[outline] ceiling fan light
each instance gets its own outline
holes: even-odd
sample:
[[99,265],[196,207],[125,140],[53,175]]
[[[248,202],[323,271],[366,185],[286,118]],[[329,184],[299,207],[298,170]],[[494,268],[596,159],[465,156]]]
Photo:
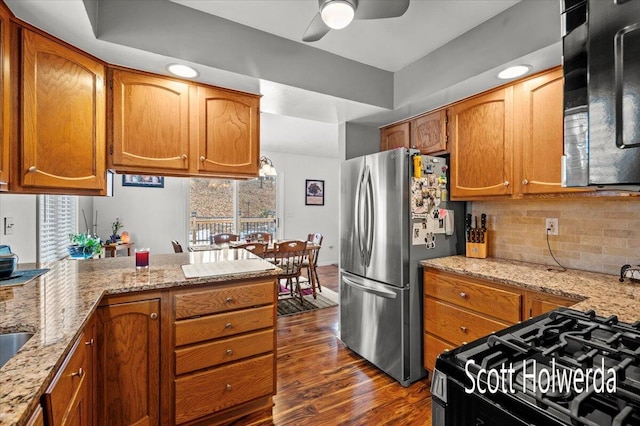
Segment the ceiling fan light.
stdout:
[[326,25],[333,29],[341,29],[346,27],[354,19],[355,10],[352,4],[345,0],[332,0],[327,2],[322,6],[321,13],[322,19]]

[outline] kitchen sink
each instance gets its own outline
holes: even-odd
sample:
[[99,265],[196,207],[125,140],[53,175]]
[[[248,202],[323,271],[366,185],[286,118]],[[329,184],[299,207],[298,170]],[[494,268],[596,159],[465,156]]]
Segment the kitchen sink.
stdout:
[[0,369],[33,335],[33,333],[20,332],[18,333],[14,333],[0,334]]

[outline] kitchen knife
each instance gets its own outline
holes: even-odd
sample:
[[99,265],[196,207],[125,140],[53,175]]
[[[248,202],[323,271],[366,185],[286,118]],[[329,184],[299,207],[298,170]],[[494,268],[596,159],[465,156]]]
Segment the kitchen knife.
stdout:
[[465,228],[467,236],[467,242],[471,242],[471,226],[472,216],[471,214],[467,214],[465,218]]
[[479,243],[484,243],[485,239],[486,227],[486,223],[487,217],[485,213],[481,214],[481,227],[479,235],[480,239]]

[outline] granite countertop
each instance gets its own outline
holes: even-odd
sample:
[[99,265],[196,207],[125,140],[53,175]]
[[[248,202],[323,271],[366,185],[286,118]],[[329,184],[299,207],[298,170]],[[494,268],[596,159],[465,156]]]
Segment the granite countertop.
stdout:
[[[272,265],[245,250],[228,249],[224,250],[158,255],[150,255],[150,269],[139,271],[135,268],[134,257],[119,257],[85,261],[68,259],[44,264],[19,265],[19,269],[50,268],[48,272],[24,285],[0,287],[0,333],[19,332],[30,332],[35,334],[0,370],[0,425],[21,425],[27,421],[75,340],[104,295],[150,290],[156,290],[174,287],[277,275],[278,269],[266,270]],[[241,260],[238,265],[246,265],[249,259],[256,262],[264,262],[265,270],[253,267],[251,272],[226,268],[224,274],[211,277],[185,279],[181,265],[223,262]]]
[[598,315],[606,317],[616,315],[622,321],[632,323],[640,320],[638,309],[640,298],[640,284],[631,282],[627,279],[622,284],[617,276],[601,274],[569,269],[563,272],[558,267],[492,258],[482,259],[467,258],[461,255],[441,258],[431,259],[421,261],[422,265],[442,270],[490,280],[518,287],[576,299],[578,301],[572,308],[578,310],[586,310],[593,309]]

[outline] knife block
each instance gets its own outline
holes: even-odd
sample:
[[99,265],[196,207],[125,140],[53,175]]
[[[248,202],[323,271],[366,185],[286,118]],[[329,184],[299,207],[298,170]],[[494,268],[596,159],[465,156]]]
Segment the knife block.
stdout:
[[483,259],[487,257],[488,249],[488,232],[485,231],[484,236],[484,242],[480,243],[466,242],[466,257],[473,258],[483,258]]

